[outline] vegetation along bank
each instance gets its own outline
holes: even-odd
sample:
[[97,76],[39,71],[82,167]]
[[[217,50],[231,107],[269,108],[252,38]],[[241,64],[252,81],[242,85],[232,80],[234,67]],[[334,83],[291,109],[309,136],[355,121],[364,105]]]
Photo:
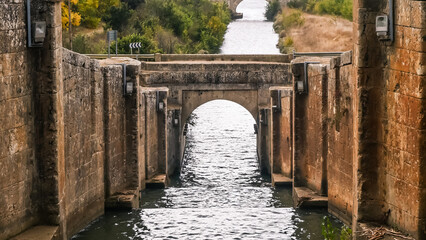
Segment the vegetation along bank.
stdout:
[[[79,53],[107,53],[106,31],[113,29],[118,31],[118,53],[130,53],[129,42],[142,42],[140,53],[218,53],[228,24],[231,20],[231,15],[226,4],[207,0],[86,0],[71,0],[71,23],[72,43],[70,40],[69,27],[69,11],[67,1],[62,3],[63,43],[64,47],[70,48]],[[112,52],[115,52],[115,41],[113,47]]]
[[286,6],[282,6],[278,0],[273,0],[268,5],[264,16],[270,21],[274,21],[274,29],[279,35],[280,39],[277,45],[281,53],[289,53],[293,51],[306,52],[346,51],[352,49],[352,0],[292,0],[288,2]]

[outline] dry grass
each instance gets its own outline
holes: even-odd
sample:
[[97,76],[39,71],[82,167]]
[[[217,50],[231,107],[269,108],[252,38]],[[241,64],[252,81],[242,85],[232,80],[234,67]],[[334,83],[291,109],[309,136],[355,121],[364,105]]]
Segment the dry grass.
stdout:
[[297,52],[319,52],[342,51],[352,50],[353,45],[352,34],[352,30],[353,26],[351,22],[345,19],[333,17],[334,16],[320,16],[303,13],[302,17],[306,20],[303,26],[291,28],[286,35],[293,39],[294,43],[294,47]]

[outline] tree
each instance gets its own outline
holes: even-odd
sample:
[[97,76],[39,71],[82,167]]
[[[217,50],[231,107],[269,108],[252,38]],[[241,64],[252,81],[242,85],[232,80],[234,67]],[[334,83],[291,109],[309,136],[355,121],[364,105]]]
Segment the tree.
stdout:
[[81,15],[82,19],[82,23],[85,27],[90,28],[97,28],[100,22],[103,15],[112,7],[118,7],[120,3],[120,0],[79,0],[77,7],[78,7],[78,11]]
[[[69,11],[68,6],[66,3],[62,2],[61,5],[62,15],[62,29],[67,30],[69,29]],[[79,26],[81,22],[81,15],[77,12],[76,12],[71,9],[71,22],[72,26]],[[75,7],[78,3],[78,0],[71,0],[71,8]]]

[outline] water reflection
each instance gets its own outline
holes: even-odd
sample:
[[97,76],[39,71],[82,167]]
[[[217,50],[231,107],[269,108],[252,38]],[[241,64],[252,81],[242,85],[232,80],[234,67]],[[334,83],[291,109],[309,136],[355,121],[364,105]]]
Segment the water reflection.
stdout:
[[238,19],[230,23],[226,33],[224,42],[221,49],[221,53],[230,54],[279,54],[279,50],[276,46],[279,39],[278,34],[275,33],[272,26],[273,22],[267,22],[264,16],[264,14],[267,2],[263,0],[243,0],[237,8],[237,12],[243,12],[243,19]]
[[259,173],[256,157],[256,141],[252,126],[254,121],[250,113],[237,104],[226,101],[212,101],[197,108],[194,112],[197,116],[194,126],[190,127],[187,136],[187,144],[184,163],[181,175],[173,179],[171,186],[166,189],[146,190],[142,192],[142,209],[126,213],[118,212],[108,213],[76,236],[75,239],[321,239],[321,219],[327,212],[316,210],[305,211],[292,209],[291,189],[275,189],[271,187],[269,179]]

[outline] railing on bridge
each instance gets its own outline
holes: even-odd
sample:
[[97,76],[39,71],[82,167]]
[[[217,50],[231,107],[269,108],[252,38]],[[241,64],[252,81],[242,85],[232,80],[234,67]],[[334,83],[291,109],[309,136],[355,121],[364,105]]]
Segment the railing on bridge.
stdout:
[[[342,55],[345,52],[294,52],[291,54],[162,54],[158,53],[154,54],[124,54],[112,55],[112,57],[124,57],[131,58],[143,61],[154,61],[158,62],[179,61],[248,61],[271,62],[289,62],[295,58],[300,57],[334,57]],[[85,54],[89,57],[95,59],[104,59],[108,58],[108,54]]]
[[[136,59],[143,61],[169,62],[170,61],[247,61],[270,62],[280,62],[289,63],[293,59],[293,55],[281,54],[218,54],[161,54],[158,53],[154,54],[126,54],[110,55],[113,57],[126,57]],[[94,59],[104,59],[108,58],[108,54],[85,54]]]
[[[112,57],[124,57],[137,59],[142,60],[150,61],[154,61],[154,54],[119,54],[117,55],[111,54]],[[108,54],[84,54],[87,56],[93,59],[104,59],[108,58]]]

